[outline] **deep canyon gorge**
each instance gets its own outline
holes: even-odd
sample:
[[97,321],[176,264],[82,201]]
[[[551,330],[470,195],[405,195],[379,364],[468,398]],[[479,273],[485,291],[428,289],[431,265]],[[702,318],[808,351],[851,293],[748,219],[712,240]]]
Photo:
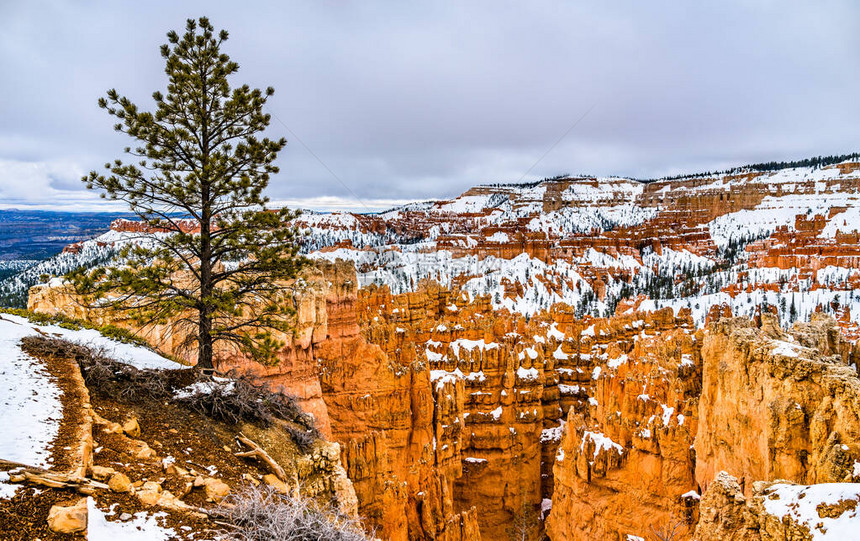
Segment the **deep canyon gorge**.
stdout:
[[[617,178],[565,177],[524,185],[479,186],[452,200],[412,205],[376,215],[306,213],[296,220],[314,263],[294,285],[295,327],[273,366],[262,366],[228,349],[219,351],[218,371],[254,374],[274,389],[296,396],[325,439],[339,444],[340,460],[357,498],[357,514],[378,538],[396,540],[597,539],[636,541],[674,530],[674,539],[814,539],[854,521],[860,494],[860,383],[857,372],[860,301],[860,161],[847,160],[823,166],[739,171],[648,182]],[[35,275],[98,259],[153,232],[119,219],[108,234],[67,247],[64,253],[29,272]],[[120,316],[82,307],[60,279],[32,287],[27,307],[32,311],[128,325]],[[182,358],[184,335],[157,324],[142,334],[159,351]],[[24,285],[26,275],[6,283]]]

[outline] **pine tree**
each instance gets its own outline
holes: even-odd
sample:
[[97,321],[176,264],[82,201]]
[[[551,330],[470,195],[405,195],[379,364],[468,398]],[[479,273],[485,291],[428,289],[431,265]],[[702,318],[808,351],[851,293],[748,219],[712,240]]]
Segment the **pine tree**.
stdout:
[[172,31],[167,33],[168,43],[160,47],[168,80],[166,94],[154,92],[155,112],[145,112],[112,88],[98,105],[120,121],[113,128],[134,138],[137,147],[124,150],[138,162],[134,164],[117,160],[106,165],[107,174],[92,172],[83,179],[88,188],[102,190],[101,196],[125,202],[150,230],[167,233],[147,236],[147,241],[126,246],[112,265],[69,274],[70,281],[85,299],[110,309],[121,310],[141,326],[162,322],[182,326],[190,347],[197,346],[197,367],[213,369],[213,344],[227,341],[261,362],[270,362],[281,345],[273,337],[273,331],[289,331],[293,311],[288,304],[288,283],[308,261],[298,254],[297,233],[290,223],[297,213],[284,208],[278,211],[267,209],[269,198],[263,195],[271,175],[279,172],[273,162],[286,143],[285,139],[272,140],[259,136],[271,122],[263,108],[274,89],[252,89],[247,85],[232,87],[229,80],[240,67],[220,50],[229,35],[223,30],[217,33],[207,18],[189,19],[183,37]]

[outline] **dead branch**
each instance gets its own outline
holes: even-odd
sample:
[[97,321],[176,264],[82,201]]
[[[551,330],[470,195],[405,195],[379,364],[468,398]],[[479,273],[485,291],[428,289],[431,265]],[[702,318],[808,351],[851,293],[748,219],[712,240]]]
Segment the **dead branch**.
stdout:
[[251,449],[250,451],[233,453],[236,457],[253,458],[263,463],[268,467],[270,471],[282,481],[287,482],[287,477],[285,471],[276,461],[257,444],[241,433],[235,437],[238,441]]

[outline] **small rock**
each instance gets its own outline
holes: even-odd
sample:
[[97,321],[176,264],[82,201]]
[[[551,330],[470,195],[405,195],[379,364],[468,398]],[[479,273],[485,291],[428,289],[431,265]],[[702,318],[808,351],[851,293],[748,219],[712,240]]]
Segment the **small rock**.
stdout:
[[162,488],[160,484],[154,481],[147,481],[142,485],[141,490],[146,491],[152,491],[161,492]]
[[113,468],[109,467],[94,465],[92,468],[92,478],[98,481],[102,481],[108,478],[116,472]]
[[142,505],[149,507],[155,505],[158,501],[160,496],[159,491],[155,490],[139,490],[135,492],[135,495]]
[[137,459],[142,460],[146,460],[152,458],[156,456],[156,452],[151,448],[150,448],[146,442],[139,440],[131,440],[133,449],[131,451],[132,455]]
[[273,474],[270,473],[263,476],[263,481],[273,488],[279,492],[283,494],[288,494],[289,490],[287,486],[283,481]]
[[131,481],[125,474],[117,472],[112,475],[109,480],[108,483],[109,488],[114,492],[121,493],[126,493],[131,491]]
[[219,502],[230,492],[230,486],[218,479],[212,478],[207,478],[204,482],[204,487],[206,495],[208,501]]
[[179,490],[178,495],[179,498],[182,498],[188,495],[193,489],[193,485],[192,481],[186,481]]
[[193,487],[195,488],[199,488],[204,486],[205,482],[205,480],[203,476],[199,475],[194,479],[193,483]]
[[138,420],[133,417],[126,422],[122,427],[123,432],[132,438],[136,438],[140,437],[141,432]]
[[87,506],[87,498],[83,498],[73,505],[67,506],[53,505],[49,511],[47,520],[49,528],[54,532],[66,534],[80,532],[86,530],[88,517]]
[[129,513],[122,513],[119,517],[120,522],[121,521],[126,522],[132,519],[133,517],[134,516]]

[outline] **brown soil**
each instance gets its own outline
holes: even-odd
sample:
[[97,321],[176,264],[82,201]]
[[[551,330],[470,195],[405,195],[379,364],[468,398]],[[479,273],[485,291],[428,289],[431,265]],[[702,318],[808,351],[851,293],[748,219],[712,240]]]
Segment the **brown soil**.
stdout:
[[18,490],[17,494],[10,500],[0,500],[0,539],[7,541],[31,541],[38,539],[45,541],[62,541],[85,540],[86,536],[82,534],[58,534],[51,531],[47,524],[47,516],[50,509],[54,504],[67,505],[77,502],[82,496],[73,490],[35,488],[24,486]]
[[61,391],[60,400],[63,412],[63,418],[58,431],[58,435],[51,444],[50,449],[52,453],[52,470],[65,472],[76,465],[76,453],[80,444],[79,440],[81,427],[86,421],[83,405],[89,400],[79,386],[73,374],[77,368],[73,360],[50,357],[39,357],[51,375],[51,379],[57,384]]

